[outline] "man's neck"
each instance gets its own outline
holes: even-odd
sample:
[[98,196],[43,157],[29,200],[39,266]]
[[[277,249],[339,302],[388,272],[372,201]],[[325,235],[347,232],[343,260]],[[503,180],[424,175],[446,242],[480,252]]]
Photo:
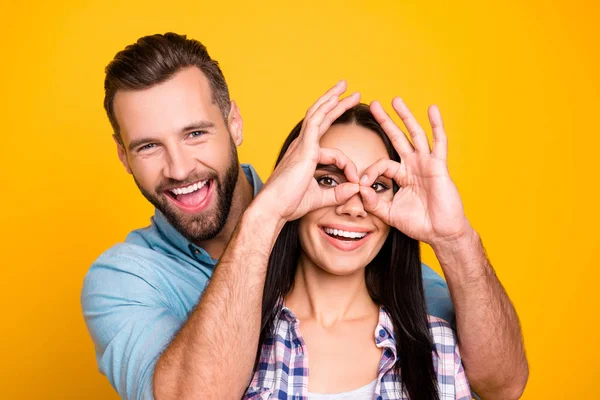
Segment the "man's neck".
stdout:
[[230,211],[225,224],[220,233],[212,239],[195,244],[201,247],[214,259],[219,259],[222,255],[229,242],[238,223],[242,215],[253,199],[254,190],[241,166],[240,167],[236,186],[234,190]]
[[353,274],[342,276],[330,274],[316,265],[303,254],[299,262],[292,290],[285,299],[285,303],[300,320],[311,319],[315,320],[324,327],[329,327],[341,322],[372,317],[374,312],[378,312],[379,307],[373,302],[368,293],[364,276],[364,269],[360,269]]

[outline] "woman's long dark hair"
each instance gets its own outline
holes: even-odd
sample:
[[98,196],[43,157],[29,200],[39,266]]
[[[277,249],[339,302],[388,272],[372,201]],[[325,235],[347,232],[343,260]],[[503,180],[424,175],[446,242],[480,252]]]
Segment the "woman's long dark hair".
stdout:
[[[432,357],[433,344],[429,332],[421,269],[420,250],[418,241],[410,238],[391,226],[389,234],[381,250],[365,270],[366,286],[373,301],[385,308],[393,323],[398,360],[394,366],[401,378],[402,386],[400,390],[406,390],[411,400],[438,400],[437,380]],[[264,341],[273,335],[278,314],[282,306],[282,301],[292,288],[301,251],[298,230],[298,220],[285,224],[275,243],[269,260],[263,296],[261,329],[258,353],[256,361],[258,362]],[[390,159],[400,162],[400,157],[393,147],[389,139],[370,111],[368,105],[360,104],[345,112],[333,124],[355,124],[378,133],[386,146]],[[301,120],[292,131],[283,145],[276,164],[280,162],[293,140],[298,137],[302,124]]]

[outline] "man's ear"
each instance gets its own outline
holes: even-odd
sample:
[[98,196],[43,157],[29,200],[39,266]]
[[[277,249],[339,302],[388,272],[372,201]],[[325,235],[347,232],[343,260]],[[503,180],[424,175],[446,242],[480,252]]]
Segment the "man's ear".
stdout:
[[234,101],[231,101],[231,106],[228,118],[228,126],[233,140],[236,146],[240,146],[243,141],[243,123],[241,115],[239,109],[237,105]]
[[117,148],[118,156],[121,162],[125,168],[127,172],[127,173],[131,174],[132,173],[128,163],[126,151],[122,143],[115,133],[114,135],[113,133],[113,138],[116,144]]

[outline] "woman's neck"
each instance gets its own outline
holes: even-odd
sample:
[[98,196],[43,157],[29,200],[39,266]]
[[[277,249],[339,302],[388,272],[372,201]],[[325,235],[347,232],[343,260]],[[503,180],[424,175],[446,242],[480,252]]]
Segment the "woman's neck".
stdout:
[[302,252],[298,265],[293,287],[285,299],[286,306],[291,309],[300,320],[312,319],[325,327],[330,327],[340,322],[372,317],[373,313],[377,313],[379,308],[370,297],[366,286],[364,269],[359,270],[352,274],[341,276],[331,274],[316,265]]

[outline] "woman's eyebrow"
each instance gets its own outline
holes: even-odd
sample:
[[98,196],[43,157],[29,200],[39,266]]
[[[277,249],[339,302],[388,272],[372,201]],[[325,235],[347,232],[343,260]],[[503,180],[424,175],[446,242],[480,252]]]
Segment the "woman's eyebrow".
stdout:
[[344,175],[344,171],[339,168],[335,165],[329,164],[318,164],[315,170],[319,170],[327,172],[334,174]]

